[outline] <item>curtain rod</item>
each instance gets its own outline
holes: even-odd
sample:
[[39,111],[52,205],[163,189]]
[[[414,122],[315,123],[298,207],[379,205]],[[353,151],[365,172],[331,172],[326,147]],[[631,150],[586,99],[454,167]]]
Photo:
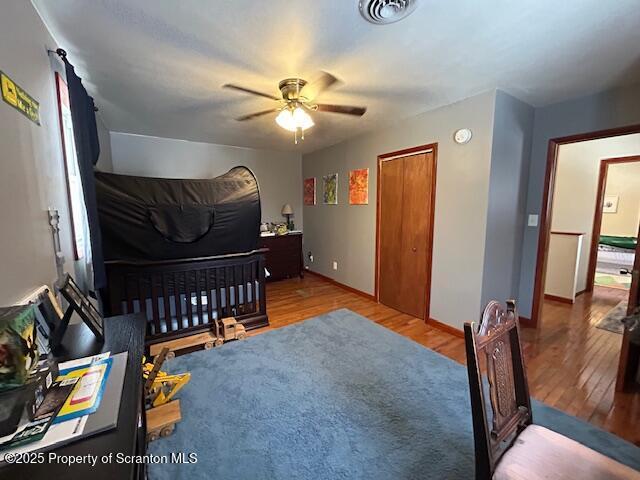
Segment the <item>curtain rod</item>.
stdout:
[[[65,62],[67,57],[67,53],[63,48],[59,48],[55,50],[56,51],[49,49],[47,50],[49,54],[53,53],[59,55],[57,56],[61,57]],[[100,111],[98,107],[94,105],[94,110],[95,112]]]

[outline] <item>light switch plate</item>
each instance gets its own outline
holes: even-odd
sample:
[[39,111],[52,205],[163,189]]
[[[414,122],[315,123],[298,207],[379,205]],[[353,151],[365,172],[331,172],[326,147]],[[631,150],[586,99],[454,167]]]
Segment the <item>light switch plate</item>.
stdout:
[[333,261],[333,262],[332,266],[333,270],[337,270],[338,269],[338,265],[337,261]]
[[538,217],[540,217],[536,214],[529,214],[528,217],[528,226],[533,227],[539,226],[538,225]]

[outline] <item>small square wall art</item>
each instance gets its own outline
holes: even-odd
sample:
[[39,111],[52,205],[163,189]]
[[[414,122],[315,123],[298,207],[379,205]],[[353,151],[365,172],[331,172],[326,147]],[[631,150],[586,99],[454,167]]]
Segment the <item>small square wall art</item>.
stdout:
[[324,186],[323,195],[324,203],[329,204],[336,205],[338,202],[337,196],[338,178],[338,174],[334,173],[323,177],[323,188]]
[[349,203],[352,205],[368,205],[368,181],[369,169],[357,169],[350,171],[349,182]]
[[605,195],[603,203],[603,213],[617,213],[619,197],[616,195]]
[[304,205],[316,205],[316,177],[304,179],[303,186],[303,197]]

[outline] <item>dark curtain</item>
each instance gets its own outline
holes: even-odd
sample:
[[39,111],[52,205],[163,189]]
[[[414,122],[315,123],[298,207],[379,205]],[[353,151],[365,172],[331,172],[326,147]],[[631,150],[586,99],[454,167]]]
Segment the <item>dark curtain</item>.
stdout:
[[67,60],[65,55],[63,58],[66,69],[66,77],[69,94],[77,157],[84,194],[93,260],[94,284],[95,291],[106,286],[106,277],[103,256],[100,227],[98,217],[94,172],[93,167],[97,163],[100,151],[95,113],[95,107],[93,98],[89,96],[80,79],[75,73],[74,68]]

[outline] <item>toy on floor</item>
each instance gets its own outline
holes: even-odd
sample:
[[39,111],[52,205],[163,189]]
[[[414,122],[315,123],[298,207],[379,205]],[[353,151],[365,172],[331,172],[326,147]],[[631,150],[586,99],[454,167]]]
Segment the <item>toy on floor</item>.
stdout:
[[175,357],[175,352],[177,351],[196,348],[201,346],[208,350],[220,346],[226,341],[243,339],[247,336],[245,327],[241,324],[233,317],[229,317],[221,320],[213,322],[211,331],[209,331],[186,336],[176,339],[154,344],[150,346],[150,355],[155,357],[166,347],[169,351],[166,356],[166,359],[171,359]]
[[244,325],[238,323],[234,317],[229,317],[221,320],[222,326],[222,333],[224,341],[228,341],[237,339],[240,340],[246,338],[246,331]]
[[171,400],[175,395],[190,379],[190,373],[170,375],[160,370],[169,352],[169,348],[163,348],[160,354],[156,356],[153,363],[146,363],[143,357],[143,376],[145,380],[144,389],[147,425],[147,440],[150,442],[169,435],[174,431],[175,424],[181,420],[180,404],[178,400]]
[[181,419],[180,403],[178,399],[146,411],[147,431],[147,442],[157,441],[160,437],[166,437],[172,434],[176,425]]

